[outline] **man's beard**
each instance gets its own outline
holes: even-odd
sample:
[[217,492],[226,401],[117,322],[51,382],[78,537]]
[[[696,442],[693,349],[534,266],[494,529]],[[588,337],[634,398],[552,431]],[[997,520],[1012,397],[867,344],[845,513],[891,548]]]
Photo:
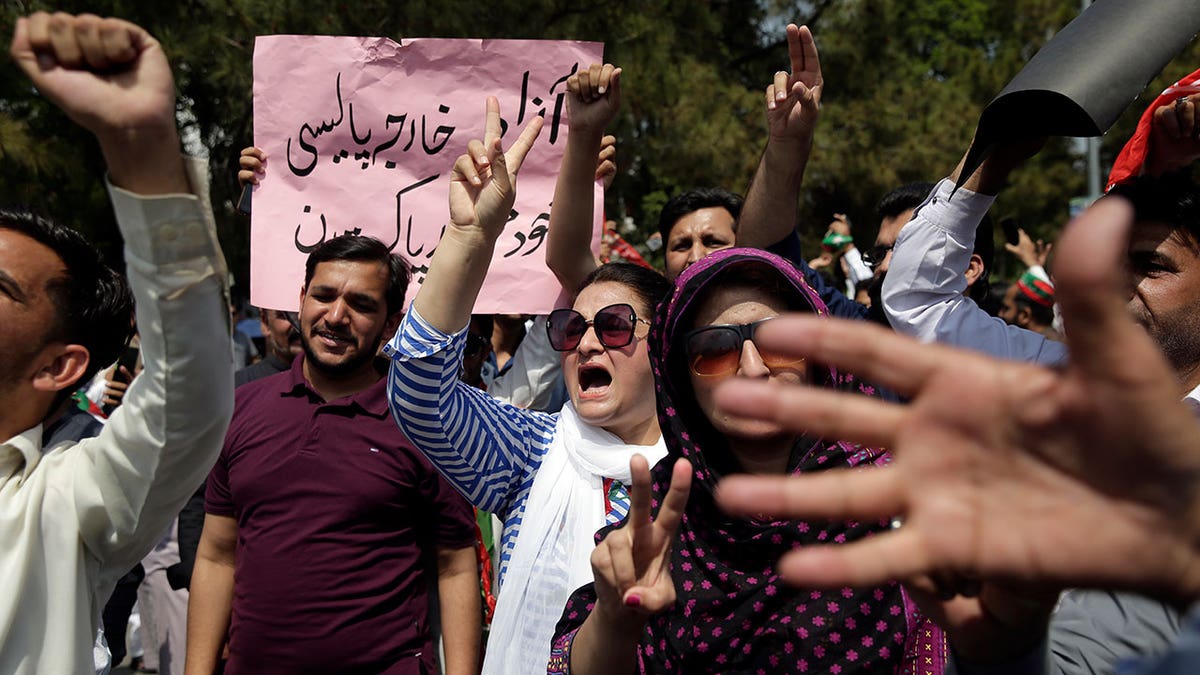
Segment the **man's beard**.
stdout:
[[332,364],[321,361],[312,348],[308,337],[301,333],[301,345],[304,351],[306,360],[311,366],[327,376],[337,378],[355,373],[362,368],[365,364],[372,363],[382,342],[384,331],[380,330],[372,342],[370,349],[362,350],[350,357],[340,362]]

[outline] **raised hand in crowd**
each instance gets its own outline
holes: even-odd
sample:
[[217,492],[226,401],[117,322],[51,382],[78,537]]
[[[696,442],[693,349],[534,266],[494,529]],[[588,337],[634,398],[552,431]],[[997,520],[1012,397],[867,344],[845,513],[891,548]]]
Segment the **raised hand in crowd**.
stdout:
[[564,288],[573,293],[597,264],[591,248],[594,231],[594,181],[606,177],[602,174],[611,163],[610,181],[615,172],[615,137],[610,148],[603,131],[615,118],[620,106],[622,69],[609,64],[593,64],[568,77],[567,84],[569,133],[556,184],[547,235],[546,262]]
[[507,154],[503,149],[500,134],[500,120],[499,103],[495,97],[488,97],[485,136],[483,140],[471,140],[468,144],[467,153],[460,156],[454,164],[449,193],[450,226],[453,231],[472,233],[477,230],[494,238],[499,234],[507,220],[516,197],[516,180],[518,171],[542,126],[541,118],[532,119]]
[[841,213],[834,213],[827,229],[828,231],[842,235],[849,236],[852,234],[852,227],[851,223],[846,215]]
[[172,72],[159,42],[140,27],[121,19],[39,12],[17,22],[10,53],[40,93],[52,101],[74,121],[95,135],[107,161],[110,179],[116,185],[144,194],[188,192],[175,120],[175,92]]
[[470,140],[465,153],[455,161],[449,189],[449,207],[450,221],[434,256],[430,270],[413,305],[424,318],[437,328],[449,333],[457,332],[468,323],[473,305],[487,272],[496,240],[502,232],[516,197],[517,173],[541,130],[544,119],[535,115],[506,153],[502,146],[499,100],[489,95],[486,104],[485,138]]
[[[9,52],[38,92],[96,137],[108,167],[108,191],[122,236],[132,303],[117,302],[114,271],[107,269],[92,246],[64,227],[41,219],[30,219],[41,232],[23,266],[55,265],[46,273],[69,279],[70,292],[49,302],[39,290],[25,308],[31,325],[54,326],[41,344],[0,344],[0,351],[34,354],[34,362],[20,365],[29,378],[3,372],[9,395],[0,422],[4,439],[20,432],[26,439],[79,383],[120,355],[132,323],[128,307],[135,304],[146,373],[124,394],[124,401],[97,436],[42,449],[39,438],[25,441],[25,467],[0,489],[0,509],[30,526],[6,529],[0,553],[0,567],[9,571],[0,618],[0,672],[91,673],[99,667],[93,651],[100,603],[115,581],[151,550],[207,472],[219,450],[233,410],[225,263],[217,244],[203,163],[183,159],[175,117],[175,90],[171,70],[160,44],[142,28],[121,19],[39,12],[17,20]],[[16,288],[38,276],[14,275]],[[0,226],[5,245],[18,234]]]
[[903,518],[899,529],[845,546],[815,547],[791,553],[779,562],[781,571],[792,583],[823,587],[903,580],[923,591],[970,594],[928,609],[941,621],[964,656],[995,657],[996,644],[987,635],[1029,632],[1021,623],[1049,613],[1054,591],[1069,586],[1139,590],[1187,604],[1200,596],[1200,426],[1180,399],[1180,386],[1152,340],[1126,311],[1127,285],[1122,266],[1132,213],[1128,203],[1109,197],[1070,224],[1059,245],[1056,290],[1069,331],[1070,364],[1063,371],[999,360],[942,346],[924,345],[870,326],[795,318],[779,319],[760,333],[766,346],[834,365],[883,384],[913,399],[905,406],[817,390],[732,381],[718,393],[719,404],[733,413],[777,421],[787,427],[891,447],[897,459],[888,470],[832,473],[795,479],[731,478],[722,483],[719,500],[730,512],[806,518]]
[[[580,629],[580,638],[572,655],[573,670],[582,667],[589,673],[632,672],[641,633],[649,616],[669,608],[675,603],[676,595],[669,568],[671,547],[690,493],[693,466],[685,459],[675,460],[669,489],[655,518],[651,512],[651,483],[650,468],[645,457],[636,454],[630,461],[632,480],[630,508],[625,524],[608,534],[591,554],[597,601],[594,610]],[[588,638],[585,633],[592,633],[605,639]]]
[[118,364],[106,374],[105,380],[106,384],[102,400],[102,405],[108,407],[116,407],[120,405],[130,384],[133,380],[135,375],[124,365]]
[[768,141],[757,171],[747,191],[746,200],[739,222],[738,245],[764,248],[781,240],[795,228],[799,190],[812,146],[824,83],[816,44],[809,27],[789,24],[785,30],[791,72],[778,71],[765,91]]
[[1177,98],[1172,105],[1161,106],[1154,112],[1151,125],[1151,148],[1145,164],[1146,171],[1152,175],[1160,175],[1184,168],[1200,159],[1200,95],[1194,95]]
[[247,185],[258,185],[261,177],[265,175],[267,157],[265,151],[250,145],[242,150],[239,157],[239,171],[237,175],[239,185],[243,187]]
[[601,181],[605,190],[610,188],[615,177],[617,169],[616,162],[616,137],[612,135],[604,135],[601,141],[601,147],[597,157],[597,165],[594,180]]
[[771,142],[789,144],[789,148],[796,149],[811,143],[819,112],[823,81],[817,49],[811,33],[807,26],[799,27],[790,23],[786,29],[791,72],[780,71],[775,74],[773,82],[766,88],[766,116]]
[[1027,269],[1036,266],[1044,266],[1053,247],[1053,243],[1046,243],[1040,239],[1035,242],[1023,228],[1017,228],[1018,242],[1014,244],[1006,242],[1005,249],[1019,259]]

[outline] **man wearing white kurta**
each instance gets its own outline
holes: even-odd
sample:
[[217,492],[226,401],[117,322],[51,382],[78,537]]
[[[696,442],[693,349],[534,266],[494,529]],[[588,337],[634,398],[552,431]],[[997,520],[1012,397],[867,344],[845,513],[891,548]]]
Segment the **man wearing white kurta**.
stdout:
[[37,90],[97,137],[109,168],[109,190],[126,245],[125,255],[136,304],[145,368],[102,433],[94,438],[42,448],[42,423],[60,392],[74,388],[88,364],[89,351],[50,328],[69,321],[62,309],[62,297],[87,280],[51,245],[20,230],[0,228],[0,418],[0,480],[0,673],[86,673],[93,669],[92,644],[100,611],[116,580],[147,553],[206,474],[219,451],[232,408],[232,367],[223,260],[215,237],[203,165],[182,160],[174,117],[174,83],[160,45],[140,28],[119,20],[39,13],[18,21],[10,51]]

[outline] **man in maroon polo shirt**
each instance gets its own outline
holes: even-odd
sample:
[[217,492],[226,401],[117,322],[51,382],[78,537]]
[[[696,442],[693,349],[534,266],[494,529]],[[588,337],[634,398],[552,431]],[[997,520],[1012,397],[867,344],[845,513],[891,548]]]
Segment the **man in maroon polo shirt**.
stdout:
[[212,674],[228,634],[227,675],[275,673],[434,673],[435,657],[428,617],[430,574],[436,569],[448,674],[477,672],[481,605],[474,552],[475,526],[471,507],[406,440],[388,414],[385,381],[373,364],[380,344],[397,329],[409,276],[407,264],[372,237],[342,236],[327,241],[309,255],[301,299],[300,330],[304,352],[288,371],[246,384],[237,390],[234,415],[223,450],[207,482],[205,522],[192,581],[188,621],[187,674]]

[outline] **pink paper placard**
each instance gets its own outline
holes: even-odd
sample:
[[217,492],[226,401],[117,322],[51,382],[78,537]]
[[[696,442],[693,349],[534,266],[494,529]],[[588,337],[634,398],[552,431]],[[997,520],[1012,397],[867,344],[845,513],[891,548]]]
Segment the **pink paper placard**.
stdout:
[[[251,303],[264,308],[297,309],[307,253],[321,241],[347,231],[377,237],[409,261],[415,278],[407,300],[415,296],[448,217],[448,184],[453,164],[471,139],[482,138],[486,95],[496,95],[500,102],[506,148],[533,115],[544,114],[547,124],[521,170],[514,213],[498,242],[489,274],[474,310],[481,313],[544,313],[565,301],[565,294],[545,264],[545,237],[554,185],[568,130],[565,78],[577,67],[602,60],[603,44],[590,42],[522,40],[416,39],[397,42],[386,38],[307,36],[262,36],[255,41],[253,90],[255,145],[267,153],[267,173],[253,193],[251,244]],[[597,184],[593,250],[598,250],[603,199]]]

